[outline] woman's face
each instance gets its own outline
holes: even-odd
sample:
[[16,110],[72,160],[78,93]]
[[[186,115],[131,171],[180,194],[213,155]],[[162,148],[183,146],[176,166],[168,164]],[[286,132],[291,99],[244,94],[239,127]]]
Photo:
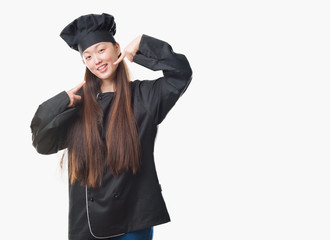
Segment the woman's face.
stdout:
[[110,42],[101,42],[93,45],[87,48],[83,53],[83,61],[87,68],[95,75],[102,80],[113,80],[116,75],[116,70],[118,65],[112,64],[117,60],[120,53],[120,47],[118,43],[114,44]]

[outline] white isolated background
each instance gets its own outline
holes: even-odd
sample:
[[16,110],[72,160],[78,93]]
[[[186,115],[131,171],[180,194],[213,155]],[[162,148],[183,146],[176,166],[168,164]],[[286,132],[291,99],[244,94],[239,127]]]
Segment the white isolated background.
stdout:
[[[116,39],[123,48],[138,35],[144,33],[169,42],[175,51],[186,55],[190,62],[194,73],[191,85],[161,125],[156,141],[155,156],[157,168],[165,199],[172,219],[171,223],[155,227],[154,240],[183,239],[266,240],[275,239],[330,239],[330,176],[329,172],[330,118],[329,109],[330,91],[330,38],[329,27],[330,19],[328,1],[260,1],[254,0],[210,1],[171,1],[41,1],[31,0],[27,1],[4,1],[0,5],[1,43],[1,116],[0,120],[1,152],[1,195],[0,200],[1,222],[1,239],[67,239],[68,190],[66,172],[60,170],[59,163],[62,153],[46,156],[37,154],[31,143],[30,122],[39,104],[63,90],[69,90],[83,80],[84,68],[78,53],[71,50],[59,36],[60,31],[70,22],[80,15],[106,12],[114,15],[117,23]],[[128,63],[134,79],[153,79],[161,75],[134,64]]]

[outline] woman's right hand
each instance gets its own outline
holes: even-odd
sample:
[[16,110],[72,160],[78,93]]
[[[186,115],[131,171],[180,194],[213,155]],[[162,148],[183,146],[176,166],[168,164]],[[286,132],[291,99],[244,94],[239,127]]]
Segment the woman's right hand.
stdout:
[[78,85],[74,88],[69,91],[67,91],[67,93],[70,99],[70,104],[69,102],[68,108],[73,107],[78,103],[81,101],[81,96],[75,94],[79,91],[79,90],[85,83],[85,81],[84,81]]

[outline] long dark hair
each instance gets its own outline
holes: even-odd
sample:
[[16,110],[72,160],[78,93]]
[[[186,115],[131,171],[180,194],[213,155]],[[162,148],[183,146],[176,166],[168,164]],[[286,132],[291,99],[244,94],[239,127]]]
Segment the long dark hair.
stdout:
[[[79,115],[70,132],[68,140],[69,179],[71,184],[75,183],[78,179],[83,184],[92,187],[97,187],[101,185],[104,172],[107,166],[113,175],[116,176],[123,172],[132,171],[135,175],[139,166],[140,149],[138,132],[131,104],[131,87],[127,67],[124,61],[119,63],[116,72],[116,81],[114,84],[116,90],[108,121],[106,130],[103,125],[103,112],[96,99],[97,94],[99,93],[101,80],[96,77],[88,68],[86,68],[85,77],[86,84],[83,86],[82,99],[79,109]],[[106,131],[106,142],[102,138],[102,132]]]

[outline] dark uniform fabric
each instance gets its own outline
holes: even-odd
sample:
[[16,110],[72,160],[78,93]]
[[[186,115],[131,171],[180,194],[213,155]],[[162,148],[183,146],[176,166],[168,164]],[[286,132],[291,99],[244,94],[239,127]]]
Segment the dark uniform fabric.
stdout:
[[[132,104],[138,127],[139,136],[141,144],[141,166],[137,174],[125,173],[115,177],[108,171],[104,174],[102,186],[98,188],[88,188],[78,183],[69,186],[69,239],[74,240],[103,238],[134,231],[165,223],[170,220],[161,192],[155,167],[153,152],[155,139],[157,132],[157,125],[161,123],[169,111],[184,92],[191,81],[192,72],[186,57],[181,54],[174,53],[170,45],[165,42],[143,34],[139,49],[133,61],[152,70],[163,70],[164,77],[151,81],[145,80],[136,80],[131,82],[132,94]],[[77,108],[67,108],[69,101],[68,94],[64,91],[41,104],[36,112],[31,125],[34,146],[40,154],[50,154],[66,148],[65,141],[67,132],[77,115]],[[107,118],[108,111],[115,93],[107,92],[98,94],[97,99]]]

